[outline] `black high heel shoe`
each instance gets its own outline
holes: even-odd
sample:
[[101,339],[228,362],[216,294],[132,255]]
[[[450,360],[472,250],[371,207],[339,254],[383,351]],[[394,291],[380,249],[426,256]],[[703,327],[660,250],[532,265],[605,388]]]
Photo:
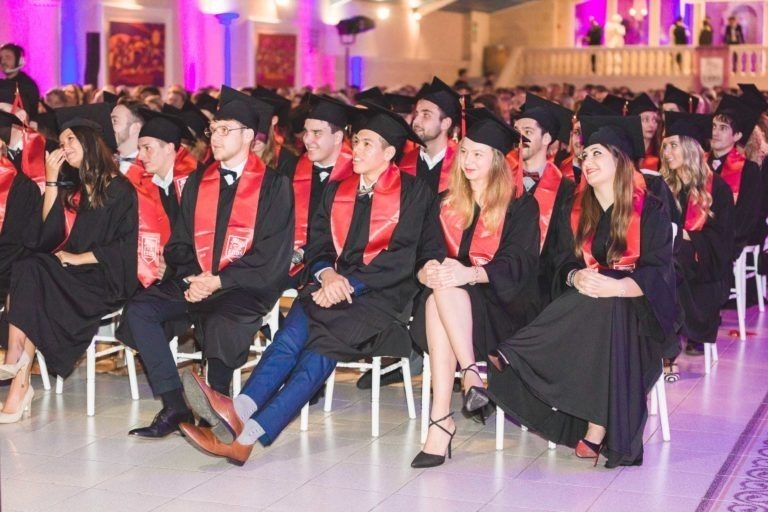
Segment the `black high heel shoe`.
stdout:
[[505,355],[496,348],[488,353],[488,362],[492,364],[498,371],[502,371],[510,365]]
[[[411,468],[426,468],[435,467],[443,464],[446,458],[445,454],[441,455],[431,454],[421,450],[411,463]],[[453,416],[454,412],[450,412],[449,414],[437,420],[429,420],[429,428],[436,426],[450,436],[449,442],[447,448],[447,456],[450,460],[452,456],[452,442],[453,438],[456,433],[456,429],[452,432],[449,431],[439,423]]]
[[[488,405],[490,401],[486,389],[480,386],[472,386],[464,391],[463,408],[467,412],[471,413],[480,409]],[[472,363],[465,368],[461,368],[462,378],[463,379],[467,371],[471,371],[481,378],[480,374],[475,363]]]

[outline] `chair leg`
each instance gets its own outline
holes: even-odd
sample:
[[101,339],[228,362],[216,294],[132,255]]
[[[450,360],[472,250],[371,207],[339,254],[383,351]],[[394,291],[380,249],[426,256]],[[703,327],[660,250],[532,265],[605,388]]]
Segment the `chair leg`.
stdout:
[[51,389],[50,378],[48,372],[47,365],[44,357],[40,351],[36,351],[37,360],[41,375],[43,386],[46,391],[48,391]]
[[746,341],[745,314],[746,316],[746,257],[744,253],[742,253],[735,266],[735,279],[736,297],[737,313],[739,329],[739,336],[742,341]]
[[504,449],[504,441],[505,419],[504,413],[502,409],[497,406],[496,409],[496,450],[500,451]]
[[[650,395],[651,403],[649,411],[649,415],[657,415],[658,413],[658,409],[659,405],[658,402],[658,398],[654,388],[653,392]],[[663,376],[663,371],[662,373],[662,378]]]
[[712,344],[712,360],[713,364],[719,360],[718,353],[717,345],[716,342]]
[[94,416],[95,412],[95,369],[96,355],[95,342],[92,341],[86,352],[86,384],[87,416]]
[[421,410],[421,435],[420,437],[421,443],[425,443],[427,435],[430,409],[431,381],[430,359],[429,355],[425,353],[424,355],[422,381]]
[[704,348],[705,364],[704,373],[709,375],[712,362],[712,343],[704,343]]
[[379,437],[380,398],[381,378],[381,357],[373,357],[373,372],[371,402],[372,412],[371,433],[372,437]]
[[330,412],[332,409],[332,405],[333,395],[335,383],[335,376],[336,370],[334,370],[326,381],[325,386],[325,391],[324,406],[323,408],[324,412]]
[[138,400],[140,398],[139,395],[136,371],[134,351],[128,347],[124,347],[125,358],[127,369],[128,367],[129,382],[131,394],[131,398],[134,400]]
[[304,432],[308,431],[308,423],[309,407],[308,403],[302,407],[300,417],[300,431]]
[[666,396],[664,375],[661,376],[655,385],[652,394],[656,395],[659,407],[659,418],[661,423],[662,435],[663,440],[667,443],[671,439],[669,422],[667,401]]
[[410,419],[416,419],[415,407],[409,360],[408,356],[401,359],[401,367],[403,375],[404,388],[405,392],[408,411],[408,415]]
[[548,441],[548,450],[555,450],[557,447],[556,443],[552,442],[553,441]]
[[56,385],[55,392],[57,395],[61,395],[63,393],[63,389],[64,381],[63,377],[57,375],[56,380]]
[[233,371],[232,388],[232,397],[237,396],[240,392],[242,384],[242,372],[239,368]]

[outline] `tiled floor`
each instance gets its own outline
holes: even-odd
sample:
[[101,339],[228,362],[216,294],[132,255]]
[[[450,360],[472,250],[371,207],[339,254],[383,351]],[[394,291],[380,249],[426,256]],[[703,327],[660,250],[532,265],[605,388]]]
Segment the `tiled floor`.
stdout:
[[[647,422],[645,464],[639,468],[608,470],[575,458],[569,449],[548,450],[546,441],[507,422],[504,451],[495,451],[493,420],[485,427],[459,417],[453,459],[437,469],[413,470],[408,463],[419,450],[419,421],[407,419],[402,386],[382,389],[380,438],[370,438],[370,394],[354,388],[355,373],[340,373],[332,413],[324,413],[319,405],[311,408],[309,432],[300,432],[296,420],[271,448],[255,450],[249,462],[241,469],[197,452],[180,435],[154,442],[131,439],[125,433],[132,427],[149,423],[159,407],[141,376],[141,401],[130,401],[127,377],[98,375],[96,417],[86,418],[84,369],[79,369],[66,382],[63,395],[43,391],[39,378],[32,381],[37,390],[31,417],[17,424],[0,426],[0,467],[3,511],[159,511],[168,512],[277,510],[282,511],[464,511],[509,512],[520,510],[583,511],[621,511],[768,510],[767,466],[755,457],[767,452],[768,420],[761,419],[747,435],[764,436],[746,440],[742,435],[768,392],[768,313],[760,315],[755,307],[748,311],[748,330],[755,333],[745,343],[726,337],[734,322],[733,312],[727,312],[719,344],[720,360],[708,377],[703,374],[703,358],[681,358],[682,380],[666,387],[671,414],[672,442],[663,442],[656,417]],[[744,484],[751,506],[744,508]],[[737,442],[746,447],[740,453],[732,450]],[[732,451],[739,456],[724,465]],[[710,494],[715,481],[724,482]],[[416,380],[417,399],[421,382]]]

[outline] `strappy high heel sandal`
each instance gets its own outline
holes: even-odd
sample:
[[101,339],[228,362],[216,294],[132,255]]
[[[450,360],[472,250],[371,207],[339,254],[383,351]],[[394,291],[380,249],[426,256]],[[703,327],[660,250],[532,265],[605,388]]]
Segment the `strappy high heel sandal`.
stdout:
[[[463,409],[468,412],[471,413],[483,408],[490,402],[486,389],[480,386],[472,386],[464,391],[463,405]],[[466,372],[471,371],[481,378],[475,362],[461,369],[462,379],[464,379]]]
[[575,450],[575,455],[580,458],[584,458],[589,459],[594,458],[594,462],[593,466],[596,466],[598,462],[600,453],[603,447],[603,443],[596,444],[591,442],[586,439],[581,439],[577,444]]
[[[441,465],[445,462],[446,455],[431,454],[421,450],[413,460],[411,464],[411,468],[426,468],[435,467]],[[450,412],[449,414],[437,420],[429,419],[429,429],[434,425],[450,436],[447,448],[447,456],[450,460],[452,456],[452,441],[457,430],[450,432],[439,423],[453,416],[454,412]]]

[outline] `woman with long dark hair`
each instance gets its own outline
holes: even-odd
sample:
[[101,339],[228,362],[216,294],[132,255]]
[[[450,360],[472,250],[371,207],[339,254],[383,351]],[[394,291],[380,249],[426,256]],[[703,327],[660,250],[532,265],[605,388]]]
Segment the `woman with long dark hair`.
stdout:
[[411,331],[416,342],[429,351],[432,379],[433,399],[430,415],[430,428],[424,448],[412,462],[412,467],[432,467],[444,463],[446,453],[451,456],[451,443],[455,430],[450,404],[457,362],[463,374],[465,408],[469,411],[479,410],[489,402],[475,361],[483,360],[499,341],[511,335],[535,317],[537,301],[537,271],[539,240],[539,215],[537,201],[515,187],[505,156],[520,138],[515,131],[489,110],[479,109],[468,114],[469,127],[451,170],[449,191],[445,192],[440,205],[439,220],[440,232],[424,237],[424,264],[417,277],[425,289],[415,310]]
[[[726,182],[709,167],[703,147],[711,135],[711,115],[667,113],[667,127],[663,141],[661,172],[674,197],[674,208],[679,212],[678,233],[675,239],[675,262],[677,273],[678,298],[684,320],[678,331],[690,343],[715,343],[720,322],[719,310],[729,296],[734,238],[734,206],[732,193]],[[672,377],[678,373],[674,363],[676,352],[665,354],[665,369]]]
[[[137,287],[136,259],[138,219],[136,194],[131,184],[120,175],[112,151],[103,139],[113,134],[107,104],[58,109],[57,118],[62,129],[59,138],[61,147],[46,156],[46,189],[44,195],[38,253],[15,263],[12,274],[7,307],[8,345],[6,364],[0,365],[0,379],[14,379],[0,415],[0,423],[15,423],[30,405],[34,392],[30,384],[31,361],[37,348],[42,352],[52,373],[67,376],[87,348],[98,329],[101,317],[119,308]],[[65,163],[77,170],[78,185],[65,188],[66,182],[60,180],[60,171]]]
[[642,433],[647,418],[646,395],[661,374],[661,353],[675,317],[675,287],[672,263],[672,228],[662,203],[646,190],[645,181],[632,162],[644,153],[639,118],[584,117],[581,122],[585,137],[582,187],[577,191],[569,221],[571,229],[562,230],[571,240],[572,251],[565,258],[555,282],[566,291],[550,304],[535,320],[511,338],[500,343],[498,351],[489,355],[489,361],[502,372],[491,374],[489,391],[492,399],[517,421],[553,441],[576,448],[576,456],[597,460],[601,452],[607,456],[607,467],[642,464]]

